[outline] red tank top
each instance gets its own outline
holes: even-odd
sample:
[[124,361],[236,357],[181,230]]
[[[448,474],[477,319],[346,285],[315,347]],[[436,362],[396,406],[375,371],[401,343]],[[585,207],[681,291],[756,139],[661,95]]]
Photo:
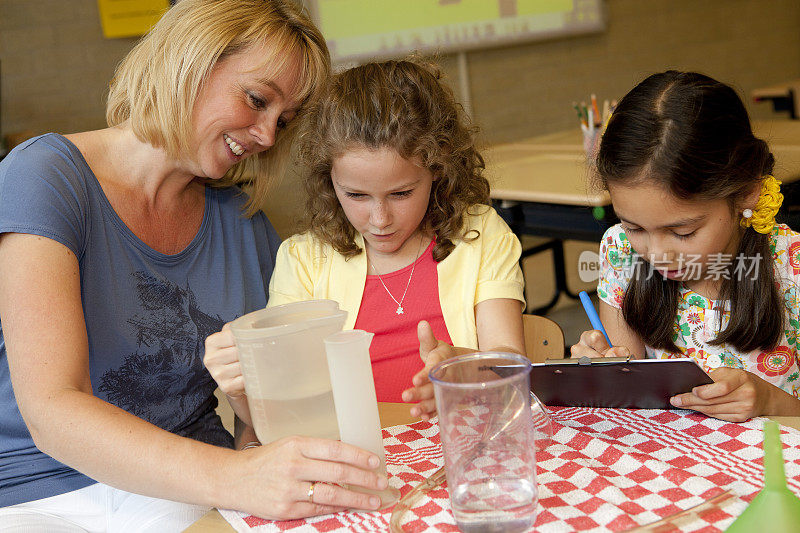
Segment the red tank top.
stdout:
[[[424,367],[419,354],[419,343],[417,335],[417,325],[422,319],[429,322],[437,339],[452,344],[443,317],[439,298],[437,265],[432,256],[433,241],[414,263],[397,271],[379,276],[368,275],[355,327],[375,334],[370,347],[370,353],[377,398],[380,402],[401,402],[401,392],[412,386],[411,377]],[[403,314],[397,314],[398,305],[387,292],[400,302],[408,283],[408,289],[402,302]],[[413,277],[409,281],[413,266]]]

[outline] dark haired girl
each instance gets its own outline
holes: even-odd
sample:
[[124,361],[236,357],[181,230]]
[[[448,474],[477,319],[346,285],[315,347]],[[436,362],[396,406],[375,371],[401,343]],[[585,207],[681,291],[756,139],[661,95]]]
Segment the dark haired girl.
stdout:
[[732,88],[701,74],[670,71],[649,76],[626,95],[612,115],[598,151],[597,170],[622,223],[607,230],[601,243],[600,314],[615,347],[610,349],[600,331],[585,332],[572,350],[573,356],[628,356],[658,358],[693,357],[716,382],[671,398],[672,405],[731,421],[743,421],[758,415],[800,415],[800,382],[797,347],[800,270],[800,235],[774,219],[782,200],[778,182],[772,175],[774,159],[765,142],[753,135],[747,111]]

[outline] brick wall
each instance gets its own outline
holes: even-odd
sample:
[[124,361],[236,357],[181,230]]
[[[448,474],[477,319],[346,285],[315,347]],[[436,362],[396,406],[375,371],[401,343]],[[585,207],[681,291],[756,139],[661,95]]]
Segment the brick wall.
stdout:
[[0,57],[2,72],[2,123],[0,129],[5,134],[22,130],[29,130],[38,133],[56,131],[64,133],[105,127],[104,106],[108,83],[116,65],[133,46],[135,39],[103,39],[96,0],[0,0]]

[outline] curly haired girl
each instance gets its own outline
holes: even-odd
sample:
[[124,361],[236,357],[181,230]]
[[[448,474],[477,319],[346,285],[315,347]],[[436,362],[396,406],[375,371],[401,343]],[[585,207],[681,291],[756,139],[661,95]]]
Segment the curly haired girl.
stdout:
[[[524,301],[519,240],[489,205],[489,184],[483,176],[484,161],[474,145],[473,132],[451,92],[441,81],[437,70],[411,61],[390,61],[359,66],[336,75],[310,115],[301,145],[301,156],[307,167],[304,231],[281,244],[270,284],[269,306],[310,299],[331,298],[349,312],[346,326],[376,333],[370,349],[378,401],[415,403],[410,414],[427,419],[435,410],[432,387],[427,378],[429,367],[446,358],[478,349],[524,353],[522,314]],[[225,329],[207,339],[206,365],[244,422],[249,419],[233,336]]]

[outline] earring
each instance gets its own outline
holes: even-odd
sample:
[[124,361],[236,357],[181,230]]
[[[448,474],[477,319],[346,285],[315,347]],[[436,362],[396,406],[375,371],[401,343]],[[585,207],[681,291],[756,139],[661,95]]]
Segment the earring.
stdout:
[[753,210],[748,208],[743,210],[742,215],[745,219],[750,219],[753,215]]

